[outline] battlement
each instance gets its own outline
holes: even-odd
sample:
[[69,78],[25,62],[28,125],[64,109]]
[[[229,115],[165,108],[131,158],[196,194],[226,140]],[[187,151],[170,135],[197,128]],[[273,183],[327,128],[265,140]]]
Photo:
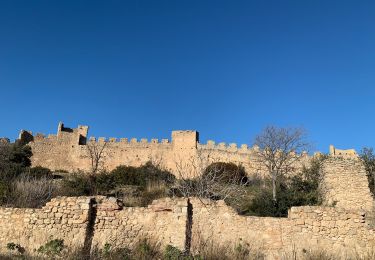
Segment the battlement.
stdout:
[[157,160],[161,165],[172,172],[177,170],[177,164],[182,162],[189,164],[193,160],[204,160],[206,164],[219,161],[226,162],[231,162],[243,165],[248,173],[258,173],[260,166],[253,163],[256,159],[254,154],[260,150],[257,146],[250,147],[246,144],[237,145],[236,143],[231,143],[227,144],[223,142],[217,144],[210,139],[206,144],[201,144],[199,140],[199,132],[195,130],[182,130],[172,131],[171,135],[171,139],[146,138],[136,139],[138,138],[94,137],[88,137],[88,133],[89,127],[80,125],[76,128],[70,128],[65,126],[60,122],[57,129],[57,133],[48,135],[40,134],[33,135],[31,131],[22,130],[19,135],[19,139],[26,143],[30,144],[33,153],[32,162],[33,166],[41,166],[53,169],[61,169],[69,171],[75,171],[78,169],[85,171],[90,171],[90,155],[88,151],[92,148],[92,145],[105,146],[103,152],[103,163],[108,170],[112,169],[120,165],[139,166],[148,162]]
[[329,151],[330,156],[336,157],[351,158],[358,158],[358,156],[357,152],[353,149],[349,149],[343,150],[335,148],[332,144],[331,146],[330,144]]
[[146,138],[142,138],[138,140],[137,138],[121,138],[109,137],[111,138],[101,137],[98,138],[94,137],[90,137],[88,141],[88,143],[100,143],[119,144],[166,144],[170,144],[170,143],[169,139],[163,139],[159,140],[158,138],[153,138],[149,140]]
[[236,143],[230,143],[228,144],[224,142],[221,142],[217,144],[212,140],[208,140],[206,144],[199,144],[199,146],[197,146],[201,149],[208,150],[229,151],[228,152],[248,153],[253,153],[253,152],[258,150],[258,147],[254,146],[252,147],[248,147],[248,145],[246,144],[237,145]]

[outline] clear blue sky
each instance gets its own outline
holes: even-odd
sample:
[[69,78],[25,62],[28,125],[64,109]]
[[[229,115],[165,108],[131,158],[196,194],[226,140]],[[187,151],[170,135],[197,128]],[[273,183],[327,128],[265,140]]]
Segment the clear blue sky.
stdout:
[[92,1],[13,0],[0,2],[0,136],[16,137],[20,129],[29,129],[35,132],[55,133],[59,121],[64,121],[67,126],[74,127],[79,124],[90,125],[90,136],[166,138],[172,129],[198,129],[203,143],[208,139],[227,142],[251,143],[255,135],[268,124],[280,126],[305,126],[317,150],[327,151],[330,143],[342,148],[374,146],[375,80],[375,1],[234,1],[206,0]]

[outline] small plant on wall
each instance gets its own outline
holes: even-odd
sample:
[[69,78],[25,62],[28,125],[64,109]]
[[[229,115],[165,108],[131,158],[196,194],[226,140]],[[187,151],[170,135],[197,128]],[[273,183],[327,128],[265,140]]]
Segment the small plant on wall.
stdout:
[[37,251],[38,253],[51,257],[59,256],[64,248],[65,248],[64,244],[64,240],[60,239],[55,239],[48,241],[48,242],[40,247],[39,248]]

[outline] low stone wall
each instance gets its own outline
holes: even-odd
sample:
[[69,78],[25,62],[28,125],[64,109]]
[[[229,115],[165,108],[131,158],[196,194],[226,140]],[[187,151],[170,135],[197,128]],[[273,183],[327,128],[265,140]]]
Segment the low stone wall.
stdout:
[[331,207],[307,207],[295,207],[291,208],[287,220],[283,222],[282,229],[282,237],[284,249],[285,250],[295,247],[301,249],[320,248],[333,253],[337,254],[341,257],[356,255],[358,253],[363,253],[372,250],[375,244],[375,231],[366,220],[366,212],[361,210],[348,210]]
[[46,204],[42,209],[28,209],[6,208],[0,208],[0,251],[6,250],[7,243],[12,242],[19,244],[28,251],[31,252],[52,239],[64,239],[66,245],[70,247],[83,247],[85,241],[88,219],[88,214],[90,198],[84,197],[71,198],[65,197],[59,197]]
[[139,239],[150,238],[158,242],[163,246],[171,244],[183,250],[185,249],[186,224],[187,218],[187,199],[180,199],[172,200],[168,198],[157,200],[147,207],[131,207],[122,209],[112,202],[102,198],[98,203],[96,219],[94,229],[93,245],[102,248],[106,242],[116,247],[127,247],[131,248]]
[[271,259],[289,258],[293,252],[299,255],[308,250],[323,250],[341,257],[351,256],[371,251],[375,245],[375,231],[366,220],[366,212],[362,210],[348,210],[332,207],[320,207],[316,206],[292,207],[289,212],[288,218],[279,218],[244,216],[240,216],[222,201],[216,202],[196,200],[192,200],[193,208],[193,247],[208,242],[216,245],[234,248],[240,245],[246,245],[264,252]]
[[366,220],[366,211],[360,210],[350,210],[334,207],[292,207],[287,218],[279,218],[240,216],[222,201],[215,202],[196,199],[173,199],[167,198],[155,201],[147,207],[123,208],[120,202],[112,198],[98,197],[60,197],[54,199],[41,209],[22,209],[0,208],[0,251],[5,252],[7,243],[12,242],[19,244],[30,253],[52,239],[64,239],[64,243],[70,248],[102,248],[106,242],[115,247],[125,247],[132,248],[137,241],[144,238],[150,238],[159,243],[162,248],[169,244],[183,250],[190,248],[194,253],[197,249],[200,243],[210,243],[216,246],[235,247],[239,245],[246,245],[262,251],[267,255],[268,259],[281,259],[292,252],[302,254],[304,250],[326,250],[341,256],[363,253],[373,248],[375,241],[375,231]]

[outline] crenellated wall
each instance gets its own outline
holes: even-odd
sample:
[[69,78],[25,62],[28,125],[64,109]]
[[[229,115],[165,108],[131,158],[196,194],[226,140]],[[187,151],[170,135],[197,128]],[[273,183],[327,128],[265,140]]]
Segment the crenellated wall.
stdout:
[[[108,139],[101,137],[97,139],[95,137],[87,138],[88,126],[79,126],[76,129],[66,128],[61,122],[58,127],[57,135],[50,135],[46,136],[38,134],[33,136],[31,132],[22,130],[19,138],[29,143],[33,150],[32,164],[49,168],[53,170],[61,170],[74,171],[78,170],[89,171],[91,168],[91,162],[89,152],[90,147],[95,147],[97,150],[103,148],[103,154],[101,160],[103,168],[110,170],[120,165],[140,166],[150,161],[178,175],[182,175],[185,177],[192,177],[197,175],[204,168],[213,162],[231,162],[242,165],[249,175],[262,175],[265,171],[256,156],[257,147],[253,147],[249,148],[246,144],[239,146],[233,143],[228,145],[224,143],[220,143],[216,145],[213,141],[208,141],[206,145],[199,143],[199,133],[196,131],[172,131],[172,136],[171,141],[164,139],[160,141],[156,139],[147,140],[147,139],[110,138]],[[300,168],[304,164],[308,164],[311,157],[304,153],[303,158],[295,167]]]

